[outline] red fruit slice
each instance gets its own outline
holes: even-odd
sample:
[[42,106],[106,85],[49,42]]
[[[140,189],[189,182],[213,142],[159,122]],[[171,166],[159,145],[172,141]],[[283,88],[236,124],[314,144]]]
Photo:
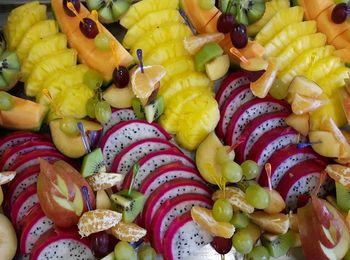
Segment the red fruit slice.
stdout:
[[178,216],[190,211],[192,207],[196,205],[199,206],[209,208],[211,207],[213,203],[211,199],[205,196],[199,194],[191,193],[187,193],[189,194],[184,194],[166,201],[164,203],[159,209],[154,217],[152,222],[151,237],[151,241],[152,245],[157,252],[158,253],[162,253],[163,245],[162,241],[167,230],[174,219]]
[[103,128],[103,132],[102,135],[105,135],[108,131],[111,128],[115,125],[123,121],[125,121],[132,120],[137,118],[135,113],[133,110],[133,109],[128,108],[120,109],[112,108],[112,114],[110,120],[106,123],[102,124]]

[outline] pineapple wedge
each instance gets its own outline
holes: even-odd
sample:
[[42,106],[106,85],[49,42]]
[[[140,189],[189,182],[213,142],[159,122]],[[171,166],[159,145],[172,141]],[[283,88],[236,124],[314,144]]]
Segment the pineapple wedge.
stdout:
[[77,52],[73,49],[66,49],[56,53],[55,53],[45,57],[36,65],[25,83],[25,94],[32,97],[37,95],[41,92],[44,87],[46,83],[46,79],[54,72],[59,70],[65,68],[75,65],[77,61]]
[[144,17],[149,14],[153,12],[168,9],[177,9],[179,5],[179,0],[143,0],[132,5],[124,16],[121,18],[120,23],[122,26],[128,29],[130,28],[138,22]]
[[[345,85],[345,79],[349,78],[350,68],[349,68],[345,66],[342,66],[338,68],[329,72],[327,75],[323,74],[324,77],[316,81],[327,95],[329,96],[334,94],[335,92],[334,90],[341,87]],[[339,106],[340,102],[339,104],[336,106]]]
[[186,72],[190,72],[195,70],[194,67],[194,62],[191,56],[184,56],[180,57],[177,57],[173,59],[169,60],[163,64],[162,65],[165,69],[167,73],[166,74],[162,79],[160,83],[161,83],[161,86],[166,85],[169,80],[182,73]]
[[29,29],[27,30],[18,46],[16,52],[21,62],[26,58],[31,47],[39,40],[54,34],[58,33],[58,27],[56,21],[52,20],[45,20],[37,23]]
[[42,58],[46,56],[57,52],[61,50],[66,49],[67,43],[67,39],[65,35],[61,33],[58,33],[42,39],[35,43],[30,50],[27,56],[23,62],[21,68],[21,80],[24,81],[27,79],[33,68]]
[[184,38],[192,34],[192,33],[188,26],[184,24],[180,23],[172,23],[170,24],[160,25],[159,27],[147,33],[147,37],[140,37],[138,41],[137,39],[131,47],[131,52],[135,59],[137,59],[137,49],[142,49],[144,55],[146,56],[152,51],[157,48],[161,44],[168,42],[175,41],[183,41]]
[[167,9],[155,12],[154,12],[147,15],[129,29],[126,33],[123,40],[123,45],[127,48],[131,48],[132,44],[138,40],[149,32],[157,28],[161,25],[171,23],[183,23],[183,19],[177,10]]
[[303,19],[304,12],[303,8],[299,6],[295,6],[287,9],[283,9],[276,14],[271,19],[260,31],[256,36],[256,41],[262,45],[265,46],[268,42],[270,40],[283,29],[290,24],[298,22],[301,22]]
[[173,42],[169,42],[160,45],[155,49],[148,55],[144,57],[144,64],[147,65],[161,65],[168,61],[177,57],[190,55],[189,54],[184,47],[183,42],[181,41],[177,41]]
[[333,70],[335,70],[341,67],[343,67],[343,65],[339,57],[333,56],[329,56],[319,60],[319,61],[314,64],[306,71],[304,75],[311,80],[316,82],[328,74]]

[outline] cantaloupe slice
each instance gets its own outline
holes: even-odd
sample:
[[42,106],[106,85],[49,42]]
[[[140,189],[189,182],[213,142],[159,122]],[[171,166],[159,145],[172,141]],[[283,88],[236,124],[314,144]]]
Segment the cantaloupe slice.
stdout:
[[[111,50],[107,51],[101,51],[96,48],[94,41],[94,39],[89,39],[82,34],[79,28],[80,21],[78,17],[69,17],[64,11],[62,0],[52,0],[51,3],[52,8],[59,25],[61,31],[66,34],[70,47],[71,47],[77,50],[80,61],[85,64],[101,73],[106,80],[110,80],[112,77],[113,70],[120,65],[126,66],[127,67],[134,62],[133,58],[127,51],[115,38],[107,29],[102,26],[102,31],[110,37],[110,39],[116,43],[118,56],[118,61],[114,56]],[[80,13],[81,17],[89,17],[90,15],[89,11],[81,4]]]
[[348,29],[337,36],[335,37],[331,43],[331,44],[335,46],[336,50],[337,49],[349,48],[350,44],[350,28]]
[[323,11],[329,7],[334,4],[333,1],[334,0],[298,0],[298,4],[303,7],[305,12],[304,15],[305,19],[308,20],[315,20]]
[[348,48],[339,49],[335,51],[334,50],[334,55],[335,55],[341,58],[342,62],[346,63],[350,63],[350,46],[349,44]]

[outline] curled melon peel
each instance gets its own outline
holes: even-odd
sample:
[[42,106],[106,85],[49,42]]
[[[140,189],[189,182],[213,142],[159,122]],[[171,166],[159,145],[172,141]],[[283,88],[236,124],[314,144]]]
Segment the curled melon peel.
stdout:
[[[117,48],[117,53],[118,59],[115,58],[111,50],[105,51],[101,51],[95,47],[94,39],[87,39],[81,32],[79,26],[80,21],[78,17],[69,17],[64,11],[63,5],[61,0],[52,0],[51,3],[52,8],[59,25],[61,31],[66,34],[70,47],[71,47],[77,50],[80,61],[85,64],[94,69],[102,74],[105,80],[109,80],[112,78],[113,70],[117,67],[121,65],[128,67],[134,62],[133,58],[127,51],[105,27],[101,26],[103,33],[109,36],[111,41],[114,41]],[[81,4],[80,13],[81,17],[90,17],[89,11]]]

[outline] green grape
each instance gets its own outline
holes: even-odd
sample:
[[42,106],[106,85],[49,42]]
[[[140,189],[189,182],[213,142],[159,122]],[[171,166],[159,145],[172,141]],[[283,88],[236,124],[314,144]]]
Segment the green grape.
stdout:
[[11,95],[4,91],[0,91],[0,110],[4,111],[8,111],[8,110],[12,109],[13,105],[13,99]]
[[231,204],[227,200],[223,199],[219,199],[215,201],[212,211],[214,219],[219,222],[228,222],[231,220],[233,213],[233,209]]
[[108,51],[110,47],[110,40],[108,36],[104,33],[98,33],[94,39],[95,46],[100,50],[103,51]]
[[90,98],[86,103],[86,111],[87,115],[91,118],[95,118],[96,117],[95,112],[95,107],[98,101],[98,100],[94,98]]
[[253,249],[254,243],[251,236],[247,230],[246,229],[243,229],[239,230],[233,235],[232,240],[233,247],[235,248],[237,252],[244,254],[248,254]]
[[222,175],[228,182],[235,183],[240,181],[242,177],[242,169],[240,165],[235,162],[231,161],[227,161],[221,166],[222,174]]
[[101,123],[107,123],[110,119],[112,113],[110,105],[105,101],[98,101],[95,106],[95,115],[97,120]]
[[246,257],[247,260],[269,260],[270,256],[268,251],[265,247],[260,245],[253,248],[252,250]]
[[137,254],[133,247],[128,243],[124,241],[121,241],[116,244],[114,249],[115,259],[118,260],[137,260]]
[[230,223],[234,225],[235,227],[236,228],[241,229],[247,227],[250,221],[249,217],[245,214],[240,212],[235,212],[232,217],[230,221]]
[[[232,151],[230,146],[222,146],[218,148],[217,147],[216,154],[216,161],[220,164],[222,164],[226,162],[227,161],[233,161],[235,157],[235,153],[233,149]],[[229,150],[229,154],[228,152]]]
[[250,180],[254,179],[258,176],[260,171],[258,166],[256,162],[251,160],[245,160],[241,165],[242,170],[243,172],[243,176],[244,176],[246,180]]
[[199,0],[198,3],[201,9],[205,10],[209,10],[215,6],[215,0]]
[[138,252],[138,254],[139,260],[155,260],[157,256],[155,250],[150,246],[143,246]]
[[75,118],[71,117],[65,117],[61,119],[60,124],[60,129],[66,134],[72,136],[76,136],[79,134],[79,130],[77,126],[77,121]]
[[248,203],[252,205],[254,207],[258,209],[263,209],[267,207],[268,207],[270,199],[269,193],[263,188],[257,184],[254,184],[247,187],[245,197]]
[[278,78],[276,78],[269,91],[269,94],[273,97],[280,100],[286,98],[288,93],[288,85],[283,82]]
[[94,70],[90,69],[84,75],[83,79],[83,83],[89,87],[90,89],[95,90],[101,87],[103,83],[103,78],[101,74]]

